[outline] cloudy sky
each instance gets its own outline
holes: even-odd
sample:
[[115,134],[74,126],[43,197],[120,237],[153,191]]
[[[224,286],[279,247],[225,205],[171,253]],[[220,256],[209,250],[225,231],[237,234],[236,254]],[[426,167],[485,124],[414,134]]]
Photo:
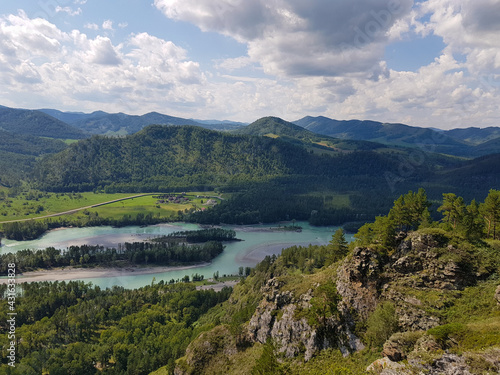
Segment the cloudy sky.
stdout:
[[152,111],[188,118],[231,120],[251,122],[263,116],[274,115],[291,121],[307,116],[325,116],[337,119],[365,119],[441,128],[500,126],[500,0],[160,0],[17,0],[0,2],[0,105],[21,108],[53,108],[61,110],[90,112],[96,110],[142,114]]

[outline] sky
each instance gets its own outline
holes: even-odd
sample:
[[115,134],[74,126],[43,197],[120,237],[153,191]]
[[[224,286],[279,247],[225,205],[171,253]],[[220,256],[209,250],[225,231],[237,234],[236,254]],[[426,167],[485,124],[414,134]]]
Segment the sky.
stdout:
[[185,118],[227,120],[252,122],[263,116],[277,116],[291,122],[306,116],[324,116],[340,120],[354,119],[404,123],[409,125],[447,129],[454,128],[500,126],[500,0],[148,0],[17,0],[0,2],[0,105],[28,109],[50,108],[66,111],[92,112],[98,110],[140,115],[152,111]]

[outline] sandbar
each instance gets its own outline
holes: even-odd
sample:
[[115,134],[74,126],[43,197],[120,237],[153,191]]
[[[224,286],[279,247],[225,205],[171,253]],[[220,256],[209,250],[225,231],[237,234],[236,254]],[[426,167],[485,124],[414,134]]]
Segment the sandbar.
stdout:
[[[16,277],[16,283],[31,282],[54,281],[65,281],[92,278],[123,277],[128,276],[152,274],[189,269],[208,265],[211,263],[201,263],[196,265],[173,267],[165,267],[161,266],[147,267],[101,268],[78,268],[70,267],[33,271],[22,273],[18,273]],[[0,284],[6,284],[9,280],[6,278],[0,278]]]

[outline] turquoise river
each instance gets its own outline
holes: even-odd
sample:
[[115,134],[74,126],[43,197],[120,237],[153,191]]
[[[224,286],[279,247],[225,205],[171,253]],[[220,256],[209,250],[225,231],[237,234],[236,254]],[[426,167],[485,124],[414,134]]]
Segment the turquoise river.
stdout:
[[[77,278],[73,279],[92,283],[103,288],[116,285],[128,288],[135,288],[150,284],[154,277],[157,282],[163,280],[179,279],[186,275],[200,274],[207,278],[211,278],[216,271],[221,275],[237,274],[239,267],[253,267],[267,255],[279,254],[283,248],[295,245],[325,244],[330,241],[332,235],[338,227],[314,227],[305,222],[298,222],[294,225],[303,227],[301,232],[269,230],[271,226],[275,228],[279,225],[227,226],[221,226],[226,229],[235,229],[237,238],[243,241],[227,242],[223,253],[208,264],[192,267],[188,269],[173,269],[165,272],[92,278]],[[3,240],[0,253],[14,252],[24,249],[41,249],[52,246],[60,249],[64,249],[71,245],[80,245],[85,244],[115,247],[120,243],[142,241],[156,236],[168,234],[175,231],[201,229],[197,224],[173,223],[143,227],[135,226],[120,228],[107,227],[69,228],[58,229],[48,232],[42,237],[33,241],[19,241]],[[18,282],[22,281],[23,275],[18,275]],[[347,241],[351,240],[351,236],[346,236]]]

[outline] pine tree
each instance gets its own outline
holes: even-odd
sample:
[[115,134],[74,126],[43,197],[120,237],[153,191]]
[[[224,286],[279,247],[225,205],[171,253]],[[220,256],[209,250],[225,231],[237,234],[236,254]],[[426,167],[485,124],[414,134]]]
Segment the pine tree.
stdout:
[[484,202],[480,206],[480,210],[487,224],[487,236],[489,237],[492,231],[493,238],[496,239],[496,226],[500,219],[500,191],[498,190],[491,189],[487,197]]
[[348,251],[348,243],[345,238],[345,234],[342,228],[338,228],[333,235],[331,241],[329,242],[328,249],[331,252],[332,262],[341,259],[347,255]]

